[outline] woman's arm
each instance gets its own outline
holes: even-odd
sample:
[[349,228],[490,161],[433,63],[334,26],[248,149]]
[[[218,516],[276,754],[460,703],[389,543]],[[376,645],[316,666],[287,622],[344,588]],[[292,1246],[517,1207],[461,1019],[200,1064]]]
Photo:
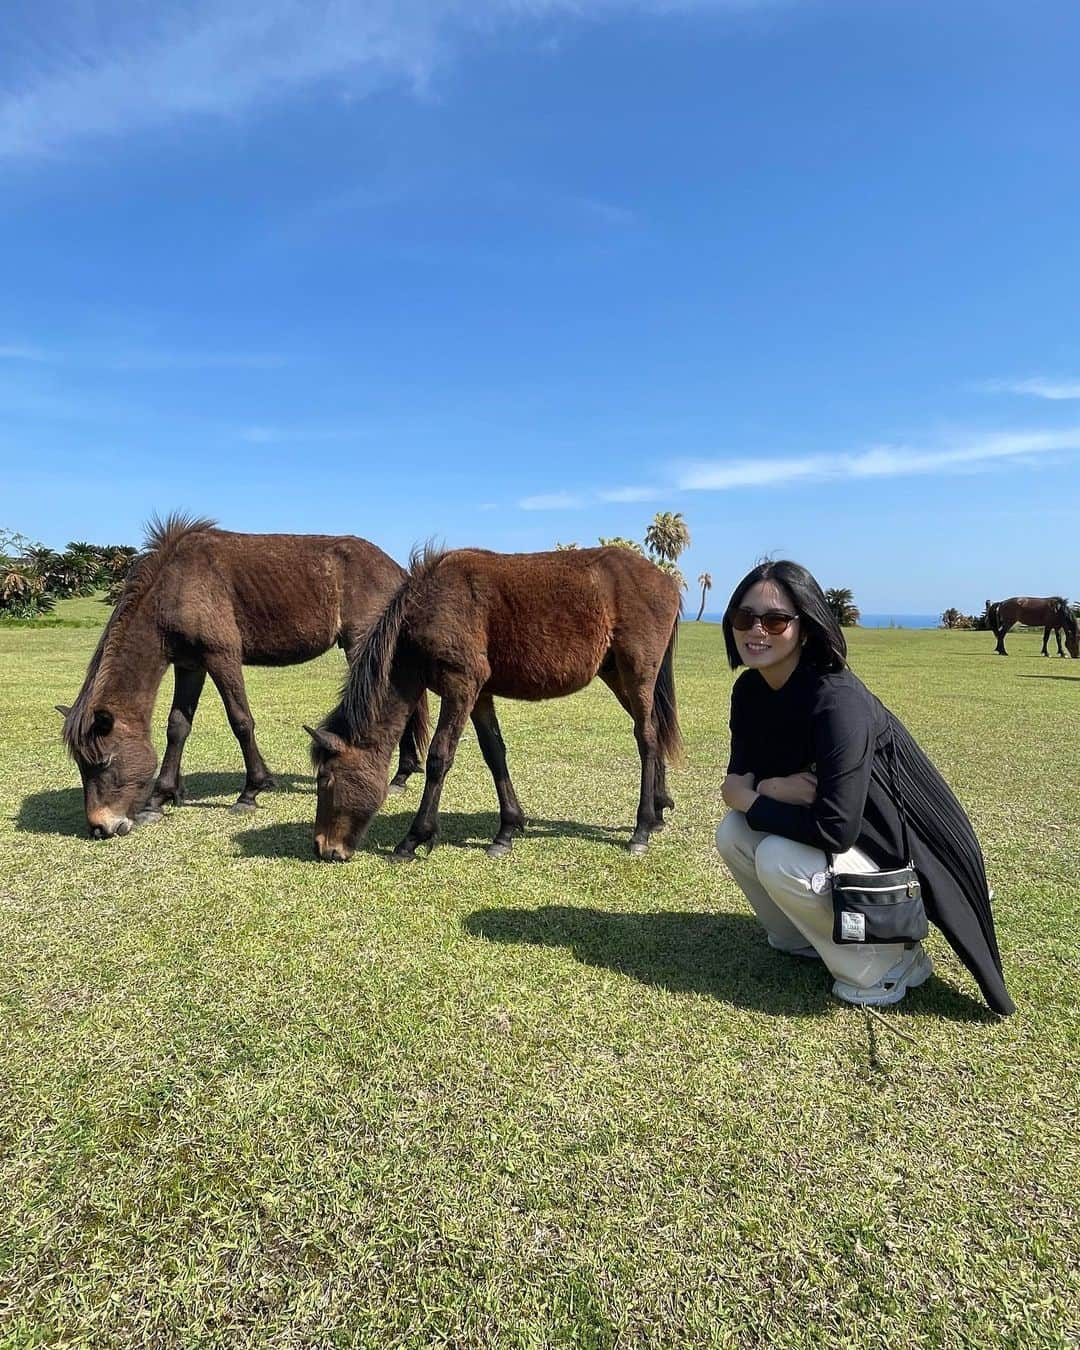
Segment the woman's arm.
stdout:
[[732,686],[729,719],[730,741],[729,761],[727,771],[729,775],[736,774],[740,775],[752,772],[751,755],[750,730],[746,707],[745,690],[742,679],[738,678]]
[[837,854],[853,846],[860,834],[872,768],[874,734],[872,702],[857,685],[826,685],[811,715],[817,785],[813,803],[806,805],[777,799],[759,792],[747,811],[747,822],[753,829],[787,837]]

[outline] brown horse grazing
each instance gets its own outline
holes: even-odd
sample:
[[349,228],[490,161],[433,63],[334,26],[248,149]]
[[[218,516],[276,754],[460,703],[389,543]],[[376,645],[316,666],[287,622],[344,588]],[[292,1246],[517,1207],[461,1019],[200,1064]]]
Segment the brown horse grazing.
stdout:
[[530,554],[501,554],[472,549],[414,555],[409,576],[389,604],[350,671],[340,704],[311,735],[319,784],[314,849],[326,861],[347,862],[386,794],[386,772],[393,745],[423,689],[439,693],[443,705],[427,759],[425,790],[416,817],[392,856],[399,861],[413,859],[417,846],[436,842],[440,793],[467,718],[471,717],[498,796],[501,821],[488,855],[505,856],[526,822],[508,773],[505,748],[494,709],[494,696],[537,701],[572,694],[600,675],[632,718],[641,761],[640,799],[629,851],[644,854],[651,832],[663,825],[663,809],[675,805],[667,792],[665,760],[681,750],[672,664],[681,601],[674,581],[639,554],[616,546]]
[[[128,833],[134,824],[160,819],[164,803],[182,804],[181,759],[207,673],[217,686],[245,761],[246,780],[233,810],[255,810],[257,793],[275,786],[257,745],[242,673],[242,665],[284,666],[310,660],[337,643],[352,657],[406,575],[402,568],[373,544],[355,537],[241,534],[217,530],[212,522],[175,516],[150,528],[146,550],[135,566],[92,657],[82,689],[71,708],[58,708],[64,716],[64,739],[82,777],[87,821],[95,838]],[[426,700],[420,699],[402,722],[401,756],[394,785],[399,791],[410,773],[418,771],[427,733]],[[161,772],[154,782],[157,759],[149,730],[156,695],[168,664],[174,665],[175,687]]]
[[[987,601],[986,613],[990,625],[997,639],[996,654],[1007,656],[1004,641],[1005,635],[1015,623],[1044,628],[1042,655],[1047,656],[1047,644],[1050,630],[1064,629],[1066,647],[1071,657],[1080,658],[1080,634],[1076,620],[1065,597],[1016,597],[996,602]],[[1059,636],[1058,641],[1058,654],[1063,655]]]

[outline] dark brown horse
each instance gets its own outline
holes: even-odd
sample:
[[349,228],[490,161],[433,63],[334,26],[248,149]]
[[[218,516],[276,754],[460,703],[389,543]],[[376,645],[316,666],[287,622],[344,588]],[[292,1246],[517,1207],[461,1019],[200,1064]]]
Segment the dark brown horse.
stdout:
[[436,841],[440,793],[466,721],[471,717],[499,798],[500,823],[488,854],[506,855],[526,822],[508,773],[505,748],[494,709],[494,696],[537,701],[572,694],[600,675],[632,718],[641,762],[640,799],[629,851],[643,854],[652,831],[663,826],[663,809],[675,805],[666,790],[666,761],[681,749],[672,666],[680,603],[677,585],[647,559],[623,547],[504,555],[473,549],[414,556],[409,576],[389,604],[352,667],[339,705],[311,735],[319,785],[314,847],[323,860],[347,862],[386,794],[386,773],[393,745],[425,687],[441,695],[442,707],[427,759],[425,791],[414,821],[393,855],[398,860],[412,859],[418,846]]
[[[1065,597],[1016,597],[996,602],[987,601],[987,618],[997,640],[996,653],[1004,656],[1008,654],[1004,642],[1005,635],[1014,624],[1019,623],[1034,627],[1044,627],[1042,654],[1048,656],[1047,645],[1050,631],[1064,629],[1067,651],[1074,658],[1080,657],[1080,637],[1077,622]],[[1061,641],[1058,636],[1058,653],[1062,656]]]
[[[207,673],[217,686],[245,761],[246,780],[233,810],[254,810],[258,793],[276,786],[257,745],[242,673],[242,665],[284,666],[310,660],[337,643],[352,658],[406,575],[402,568],[372,543],[353,537],[242,534],[217,530],[211,521],[172,517],[149,530],[146,550],[135,566],[92,657],[82,688],[72,708],[58,708],[64,716],[64,739],[81,772],[88,825],[97,839],[127,833],[134,824],[160,819],[165,803],[182,803],[181,759]],[[419,700],[402,723],[401,757],[394,785],[399,791],[410,773],[418,771],[426,734],[426,700]],[[154,782],[157,757],[151,738],[151,717],[159,685],[170,662],[174,667],[175,687],[161,772]]]

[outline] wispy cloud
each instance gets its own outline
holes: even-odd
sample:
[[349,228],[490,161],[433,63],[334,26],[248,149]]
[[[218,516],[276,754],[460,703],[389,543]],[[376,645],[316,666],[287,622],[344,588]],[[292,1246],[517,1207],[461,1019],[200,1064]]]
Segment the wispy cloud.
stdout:
[[658,486],[646,485],[639,486],[622,486],[601,490],[597,495],[601,501],[613,503],[630,503],[651,501],[656,500],[664,495],[666,489]]
[[1080,399],[1080,379],[1058,379],[1042,377],[1033,377],[1022,379],[981,381],[977,387],[984,392],[997,393],[1007,393],[1031,396],[1052,401]]
[[49,360],[48,354],[35,347],[17,344],[0,345],[0,360],[5,360],[35,362],[45,362]]
[[909,445],[877,445],[862,452],[801,457],[696,461],[677,467],[674,486],[682,490],[726,490],[812,480],[844,479],[857,480],[980,470],[1004,461],[1020,461],[1042,455],[1080,450],[1080,427],[1054,431],[1024,431],[977,436],[946,447],[928,449]]
[[556,492],[525,497],[518,502],[520,508],[527,511],[550,511],[582,509],[585,505],[585,498],[568,492]]
[[352,99],[394,84],[421,90],[463,37],[479,29],[560,16],[568,19],[623,9],[667,13],[676,9],[744,7],[748,0],[516,0],[322,0],[195,0],[178,7],[148,6],[138,0],[114,0],[107,27],[94,6],[73,6],[63,0],[40,0],[12,35],[13,20],[7,23],[8,54],[0,80],[0,157],[30,156],[57,150],[78,137],[136,131],[193,116],[228,117],[321,83]]
[[666,484],[619,485],[576,495],[559,493],[529,497],[518,503],[522,508],[535,510],[579,508],[591,503],[632,503],[668,499],[681,492],[722,491],[819,481],[842,480],[859,481],[921,475],[981,472],[1002,464],[1027,462],[1042,456],[1080,451],[1080,426],[1053,431],[1027,430],[957,437],[948,445],[929,447],[904,444],[880,444],[855,452],[775,457],[729,457],[678,461],[669,466]]
[[0,360],[24,361],[42,365],[80,367],[119,372],[142,371],[173,371],[215,369],[273,369],[283,366],[288,361],[282,354],[239,351],[163,349],[153,347],[49,348],[23,343],[0,345]]

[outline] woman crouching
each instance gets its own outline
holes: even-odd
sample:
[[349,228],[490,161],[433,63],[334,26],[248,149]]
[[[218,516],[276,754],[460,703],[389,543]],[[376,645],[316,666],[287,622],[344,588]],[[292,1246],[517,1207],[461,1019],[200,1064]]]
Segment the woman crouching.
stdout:
[[946,783],[904,727],[848,669],[846,641],[813,575],[796,563],[779,560],[758,565],[735,588],[722,625],[731,668],[748,667],[731,689],[731,757],[721,793],[730,810],[717,829],[717,847],[777,950],[823,961],[834,978],[833,993],[844,1002],[874,1006],[896,1003],[933,973],[931,961],[920,942],[834,941],[833,874],[862,874],[914,865],[925,910],[978,982],[991,1009],[1004,1015],[1014,1011],[1002,974],[982,854],[967,816]]

